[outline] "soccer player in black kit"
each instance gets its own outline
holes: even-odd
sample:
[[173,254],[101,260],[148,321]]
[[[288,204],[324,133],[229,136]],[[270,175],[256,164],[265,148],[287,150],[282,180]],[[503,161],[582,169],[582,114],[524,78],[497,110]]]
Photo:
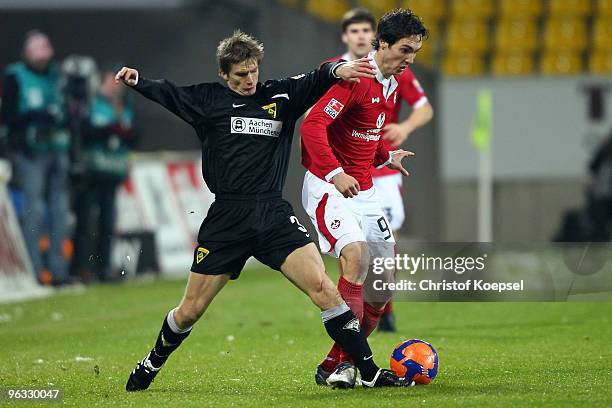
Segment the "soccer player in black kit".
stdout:
[[[330,337],[344,348],[355,361],[365,387],[405,386],[414,384],[408,379],[399,378],[390,371],[381,369],[374,363],[369,345],[360,330],[359,323],[327,275],[319,252],[296,217],[290,204],[280,197],[286,176],[295,121],[339,79],[358,81],[359,77],[373,77],[373,71],[367,58],[351,62],[327,63],[312,72],[286,79],[258,83],[259,65],[263,57],[263,45],[249,35],[236,31],[232,36],[221,41],[217,50],[219,72],[227,87],[217,83],[205,83],[182,87],[165,80],[149,80],[142,77],[136,69],[123,67],[115,77],[147,98],[160,104],[191,125],[201,141],[203,174],[204,180],[216,197],[200,229],[191,270],[183,298],[178,306],[165,317],[154,347],[134,368],[126,385],[126,391],[146,390],[169,356],[190,333],[192,328],[218,293],[230,279],[237,279],[250,255],[281,272],[319,307],[325,328]],[[340,387],[354,386],[354,368],[352,381],[346,381],[347,369],[330,375],[329,385]]]

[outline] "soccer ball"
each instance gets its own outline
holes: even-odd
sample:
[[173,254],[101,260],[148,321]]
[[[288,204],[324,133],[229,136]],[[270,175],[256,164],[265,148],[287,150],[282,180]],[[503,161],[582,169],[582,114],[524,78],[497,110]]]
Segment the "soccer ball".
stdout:
[[430,344],[424,341],[416,339],[410,339],[401,343],[396,347],[391,355],[390,362],[391,369],[400,377],[411,378],[417,384],[428,384],[436,377],[438,370],[438,355],[434,347]]

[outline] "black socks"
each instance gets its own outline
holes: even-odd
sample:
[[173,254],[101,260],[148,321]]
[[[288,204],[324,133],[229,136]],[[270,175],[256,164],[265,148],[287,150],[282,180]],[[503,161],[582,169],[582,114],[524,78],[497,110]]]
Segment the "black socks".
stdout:
[[345,303],[326,310],[321,313],[324,325],[330,337],[342,347],[353,359],[361,374],[362,379],[366,381],[371,381],[375,376],[380,368],[374,363],[372,353],[368,343],[361,330],[358,319]]
[[[158,335],[155,346],[151,351],[149,359],[152,364],[155,368],[160,368],[165,362],[170,354],[179,347],[183,340],[188,337],[191,332],[191,328],[181,333],[175,332],[171,327],[172,324],[177,331],[178,329],[171,316],[174,311],[173,309],[164,320],[159,334]],[[169,323],[168,319],[172,319],[172,323]]]

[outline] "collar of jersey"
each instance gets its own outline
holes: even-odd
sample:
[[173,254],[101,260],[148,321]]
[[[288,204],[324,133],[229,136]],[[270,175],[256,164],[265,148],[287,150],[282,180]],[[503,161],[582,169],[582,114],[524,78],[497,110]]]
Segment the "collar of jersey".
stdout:
[[384,77],[376,62],[374,56],[376,51],[371,51],[368,55],[371,59],[371,64],[374,68],[376,73],[376,79],[383,87],[383,95],[386,101],[389,97],[393,92],[394,92],[398,85],[397,81],[393,75],[388,78],[384,78]]

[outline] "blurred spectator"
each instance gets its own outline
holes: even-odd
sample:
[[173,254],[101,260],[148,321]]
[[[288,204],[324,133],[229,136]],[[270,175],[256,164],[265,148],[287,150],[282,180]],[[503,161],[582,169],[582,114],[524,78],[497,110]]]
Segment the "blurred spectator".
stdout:
[[608,241],[610,238],[610,226],[612,219],[612,134],[609,136],[596,151],[590,163],[589,168],[591,176],[591,182],[588,194],[588,202],[587,211],[591,224],[591,235],[590,240],[598,242]]
[[133,112],[126,102],[123,84],[115,82],[114,76],[117,69],[105,70],[102,75],[100,88],[91,105],[88,118],[82,126],[82,150],[81,154],[84,168],[75,192],[75,209],[77,220],[74,237],[75,251],[72,269],[73,274],[82,276],[86,282],[95,276],[102,281],[113,279],[111,268],[111,248],[115,223],[115,205],[117,189],[128,173],[128,150],[134,141],[133,120]]
[[66,262],[62,254],[62,244],[66,234],[66,220],[68,205],[67,178],[69,167],[69,158],[68,151],[70,142],[69,133],[65,126],[59,85],[60,75],[58,67],[52,60],[55,51],[47,35],[39,31],[27,32],[23,47],[23,61],[10,64],[6,69],[3,84],[3,101],[0,113],[0,122],[4,124],[10,157],[14,167],[15,185],[22,191],[24,201],[20,219],[27,247],[36,273],[40,275],[43,269],[43,264],[39,246],[40,237],[45,230],[45,209],[48,215],[48,230],[50,238],[48,265],[53,277],[53,283],[59,285],[66,282],[67,274]]
[[606,242],[610,240],[612,221],[612,131],[609,137],[605,139],[595,152],[589,164],[590,181],[586,193],[586,207],[582,209],[573,209],[565,212],[559,231],[552,239],[556,242]]

